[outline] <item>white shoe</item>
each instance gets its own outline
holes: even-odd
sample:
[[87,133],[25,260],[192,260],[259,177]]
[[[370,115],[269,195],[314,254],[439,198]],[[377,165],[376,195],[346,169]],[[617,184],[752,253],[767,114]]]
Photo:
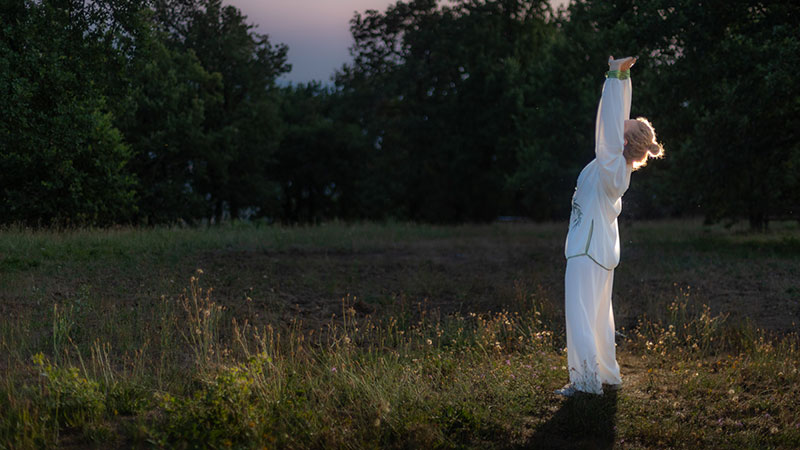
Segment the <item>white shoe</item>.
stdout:
[[560,389],[556,389],[554,392],[555,394],[560,395],[566,397],[571,397],[575,395],[575,394],[579,392],[570,382]]

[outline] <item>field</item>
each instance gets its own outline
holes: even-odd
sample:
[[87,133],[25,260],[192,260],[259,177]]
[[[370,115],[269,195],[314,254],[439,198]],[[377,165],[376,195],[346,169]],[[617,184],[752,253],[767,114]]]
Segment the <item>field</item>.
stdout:
[[404,224],[327,224],[315,227],[228,226],[199,229],[119,229],[52,232],[9,229],[0,232],[0,448],[276,448],[800,448],[800,340],[795,330],[800,317],[800,230],[796,222],[778,223],[762,235],[689,221],[621,222],[622,260],[615,273],[614,304],[624,389],[601,396],[584,395],[566,400],[551,393],[567,381],[563,320],[564,224],[519,223],[444,227]]

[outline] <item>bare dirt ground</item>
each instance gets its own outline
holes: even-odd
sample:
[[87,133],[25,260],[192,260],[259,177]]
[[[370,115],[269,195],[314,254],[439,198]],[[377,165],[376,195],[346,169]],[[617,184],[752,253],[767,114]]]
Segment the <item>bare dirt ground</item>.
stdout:
[[[58,302],[98,299],[106,307],[135,309],[179,294],[197,268],[202,268],[201,283],[214,289],[213,297],[238,317],[250,317],[251,321],[286,322],[298,316],[306,326],[318,327],[342,312],[342,299],[346,298],[361,315],[391,314],[399,308],[436,308],[443,314],[512,310],[533,299],[550,306],[556,318],[563,309],[564,231],[560,225],[511,224],[475,227],[466,232],[459,228],[444,229],[444,236],[379,240],[343,246],[290,245],[282,249],[217,248],[140,260],[127,255],[76,264],[64,263],[15,271],[4,278],[0,291],[2,315],[41,312]],[[662,317],[671,301],[686,300],[690,306],[710,305],[713,314],[729,314],[729,321],[752,320],[759,327],[780,332],[793,330],[800,321],[800,234],[796,229],[777,235],[740,235],[724,230],[704,231],[698,223],[658,223],[622,226],[622,261],[615,271],[614,306],[617,327],[632,328],[639,316]]]
[[[297,315],[310,325],[323,323],[334,314],[341,314],[343,297],[355,298],[358,313],[378,315],[391,312],[401,303],[438,308],[442,314],[495,311],[518,308],[521,299],[534,297],[549,304],[557,312],[562,310],[564,263],[561,237],[556,233],[526,233],[513,230],[509,233],[392,243],[381,248],[354,250],[296,249],[278,252],[214,252],[201,255],[191,263],[204,269],[208,283],[216,288],[218,298],[233,305],[248,292],[254,303],[287,319]],[[800,315],[798,280],[799,256],[789,252],[776,252],[774,246],[746,248],[748,244],[707,247],[696,242],[652,244],[646,237],[632,232],[615,275],[614,304],[618,327],[631,328],[642,314],[658,317],[665,315],[667,305],[676,300],[686,300],[691,307],[710,306],[713,314],[729,314],[729,321],[752,320],[761,328],[782,332],[795,329]]]

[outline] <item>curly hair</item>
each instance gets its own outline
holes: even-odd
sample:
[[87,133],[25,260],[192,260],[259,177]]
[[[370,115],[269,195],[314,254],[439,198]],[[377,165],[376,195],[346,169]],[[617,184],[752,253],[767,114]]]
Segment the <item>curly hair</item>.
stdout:
[[646,165],[648,158],[661,158],[664,153],[663,145],[656,141],[656,136],[655,131],[651,123],[645,117],[638,117],[636,127],[631,131],[625,133],[625,138],[627,142],[624,147],[623,155],[627,162],[633,165],[634,170],[642,167]]

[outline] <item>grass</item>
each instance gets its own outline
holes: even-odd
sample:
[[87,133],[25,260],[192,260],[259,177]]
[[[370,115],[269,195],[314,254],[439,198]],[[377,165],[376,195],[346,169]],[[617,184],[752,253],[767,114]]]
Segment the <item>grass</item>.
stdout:
[[800,261],[798,225],[786,223],[759,235],[683,221],[622,224],[623,259],[615,278],[615,314],[625,338],[618,341],[618,356],[625,385],[619,393],[562,399],[551,393],[566,382],[563,323],[563,226],[523,224],[441,227],[394,224],[330,224],[315,228],[233,226],[208,229],[126,229],[44,232],[10,229],[0,233],[0,448],[151,448],[670,448],[800,448],[800,342],[794,328],[799,314],[797,276]]

